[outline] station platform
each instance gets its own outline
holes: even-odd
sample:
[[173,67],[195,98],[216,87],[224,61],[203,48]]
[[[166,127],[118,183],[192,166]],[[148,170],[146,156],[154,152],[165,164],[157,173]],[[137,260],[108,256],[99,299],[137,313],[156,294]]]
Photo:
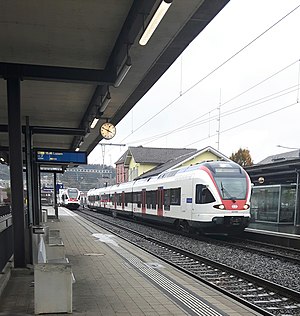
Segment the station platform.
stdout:
[[252,223],[246,228],[244,234],[243,232],[244,237],[252,239],[263,242],[265,241],[286,247],[290,247],[300,249],[300,226],[279,224],[267,223],[260,222],[262,223]]
[[255,223],[250,223],[249,227],[245,230],[260,230],[274,232],[285,234],[289,234],[299,236],[300,238],[300,226],[291,225],[285,224],[277,224],[269,223],[257,222]]
[[[171,266],[144,251],[100,228],[65,208],[59,208],[59,221],[50,224],[60,230],[76,282],[73,285],[73,315],[95,316],[100,315],[109,316],[116,315],[149,316],[160,315],[164,316],[171,315],[198,315],[213,316],[224,315],[239,316],[261,315],[241,305],[230,298],[189,277]],[[0,299],[0,315],[34,315],[34,282],[33,269],[13,269],[11,277]]]

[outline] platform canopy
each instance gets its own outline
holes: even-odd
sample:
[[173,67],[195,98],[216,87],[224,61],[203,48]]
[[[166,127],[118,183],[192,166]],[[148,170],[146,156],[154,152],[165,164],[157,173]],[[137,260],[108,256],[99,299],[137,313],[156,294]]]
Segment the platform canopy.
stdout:
[[[22,123],[25,129],[26,118],[33,134],[33,146],[37,148],[59,148],[73,151],[79,146],[81,151],[91,152],[101,139],[98,128],[103,122],[108,121],[116,125],[145,94],[170,66],[195,37],[204,29],[226,4],[230,0],[173,0],[166,14],[146,45],[140,45],[139,40],[162,0],[61,0],[57,1],[49,0],[2,0],[0,6],[0,152],[8,149],[8,119],[6,78],[21,78],[21,107]],[[122,71],[131,66],[123,81],[118,84]],[[91,129],[90,126],[96,115],[99,119],[95,129]]]
[[293,183],[294,184],[299,183],[300,162],[300,158],[294,158],[292,159],[282,159],[281,161],[277,161],[266,163],[261,163],[251,166],[245,168],[251,179],[251,182],[255,185],[264,185],[285,184],[289,184]]

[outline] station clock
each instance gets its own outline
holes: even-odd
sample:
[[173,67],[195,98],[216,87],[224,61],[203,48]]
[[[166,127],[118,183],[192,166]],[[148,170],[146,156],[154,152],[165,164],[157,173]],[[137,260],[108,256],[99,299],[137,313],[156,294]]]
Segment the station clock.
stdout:
[[100,128],[100,133],[103,138],[109,140],[113,138],[115,136],[116,132],[116,128],[112,123],[106,122],[107,123],[103,123]]

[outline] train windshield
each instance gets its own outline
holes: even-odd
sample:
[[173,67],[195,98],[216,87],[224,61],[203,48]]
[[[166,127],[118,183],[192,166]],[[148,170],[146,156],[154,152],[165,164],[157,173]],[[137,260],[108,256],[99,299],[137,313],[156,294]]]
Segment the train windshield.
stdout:
[[69,198],[77,198],[78,196],[78,190],[76,189],[68,189]]
[[215,177],[215,180],[222,198],[226,200],[242,200],[246,199],[247,187],[246,177],[235,177],[217,176],[219,177]]
[[244,173],[241,168],[231,164],[225,164],[219,163],[212,169],[213,171],[214,177],[220,193],[222,198],[226,200],[242,200],[246,199],[247,187],[247,182],[246,177]]

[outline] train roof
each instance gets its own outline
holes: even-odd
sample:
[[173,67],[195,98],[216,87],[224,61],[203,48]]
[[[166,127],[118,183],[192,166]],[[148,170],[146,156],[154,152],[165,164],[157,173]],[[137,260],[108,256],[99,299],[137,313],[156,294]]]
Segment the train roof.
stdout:
[[178,168],[161,173],[158,177],[160,179],[162,178],[171,177],[181,173],[185,173],[200,170],[202,166],[204,166],[211,170],[213,173],[218,168],[225,168],[229,171],[230,170],[237,169],[242,170],[241,166],[236,163],[232,161],[216,160],[212,161],[204,161],[200,163],[194,165],[183,167]]

